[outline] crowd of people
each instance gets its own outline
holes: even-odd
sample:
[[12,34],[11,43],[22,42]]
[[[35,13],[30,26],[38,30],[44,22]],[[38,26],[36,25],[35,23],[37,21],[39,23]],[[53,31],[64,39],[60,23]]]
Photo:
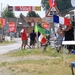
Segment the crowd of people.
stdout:
[[22,30],[20,31],[21,41],[22,39],[21,49],[25,49],[26,46],[28,41],[28,36],[30,39],[30,45],[27,45],[31,48],[35,48],[36,38],[36,34],[33,29],[30,34],[27,34],[25,25],[24,25]]
[[[56,45],[57,43],[57,52],[60,52],[62,45],[62,41],[73,41],[74,39],[74,29],[72,24],[69,26],[63,27],[63,25],[59,25],[59,29],[58,27],[57,32],[58,35]],[[73,45],[67,45],[68,52],[69,54],[73,51],[71,50],[75,50],[75,46]],[[65,25],[64,24],[64,26],[65,26]],[[64,40],[64,38],[65,38],[65,39]]]
[[[58,36],[56,40],[57,50],[58,53],[61,51],[63,38],[66,38],[63,40],[67,41],[71,41],[74,40],[74,27],[73,29],[72,25],[64,27],[63,26],[63,25],[59,25],[58,30],[57,28],[57,32]],[[25,48],[27,44],[28,36],[30,38],[30,43],[29,47],[31,48],[35,48],[35,44],[37,39],[36,38],[37,36],[35,32],[34,31],[34,30],[31,31],[29,35],[27,35],[26,28],[25,30],[25,25],[24,25],[22,30],[20,31],[22,42],[21,49],[25,49]],[[68,53],[71,53],[72,49],[75,49],[75,46],[71,45],[67,45]],[[40,33],[39,31],[38,34],[38,38],[40,34]],[[64,26],[65,26],[66,25],[64,25]]]

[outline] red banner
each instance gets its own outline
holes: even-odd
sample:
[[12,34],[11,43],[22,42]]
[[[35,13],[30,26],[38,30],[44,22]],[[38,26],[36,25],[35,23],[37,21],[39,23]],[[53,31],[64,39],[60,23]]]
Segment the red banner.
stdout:
[[2,18],[2,24],[4,27],[5,24],[5,20],[6,22],[5,18]]
[[17,11],[32,11],[32,6],[14,6],[14,10]]
[[9,29],[8,32],[16,32],[16,27],[15,22],[8,22]]

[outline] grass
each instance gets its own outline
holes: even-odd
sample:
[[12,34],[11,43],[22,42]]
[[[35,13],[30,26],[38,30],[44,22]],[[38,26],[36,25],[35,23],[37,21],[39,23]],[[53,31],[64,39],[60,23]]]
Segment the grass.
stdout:
[[[66,59],[65,67],[63,64],[63,54],[61,53],[55,53],[53,49],[50,47],[49,47],[47,51],[43,52],[42,50],[38,49],[31,50],[33,49],[29,50],[21,50],[10,53],[5,54],[4,56],[15,57],[13,58],[19,57],[23,57],[21,58],[34,56],[35,59],[37,55],[38,56],[39,56],[40,59],[42,55],[43,57],[43,58],[47,56],[52,58],[53,56],[54,58],[55,59],[44,59],[34,60],[36,59],[32,60],[34,59],[28,59],[26,60],[22,59],[17,61],[9,62],[4,62],[0,63],[0,68],[3,67],[5,67],[7,70],[8,71],[12,74],[10,75],[72,75],[70,65],[69,67],[70,63],[70,62],[75,61],[75,55],[71,54],[67,54],[65,55],[66,57],[65,61]],[[57,57],[58,57],[60,58],[55,58]],[[74,71],[75,73],[75,68]]]
[[46,56],[46,55],[49,56],[53,56],[54,57],[59,56],[59,53],[55,53],[55,52],[50,46],[50,49],[46,51],[41,50],[37,49],[33,49],[25,50],[20,50],[8,53],[6,54],[9,56],[13,56],[11,57],[16,56],[21,56],[34,55],[39,55],[43,56],[41,55]]
[[11,44],[15,43],[14,39],[13,41],[6,41],[0,42],[0,46],[7,45],[7,44]]
[[16,51],[9,53],[7,53],[7,55],[12,56],[20,56],[33,55],[44,55],[51,56],[55,57],[59,55],[59,53],[55,53],[54,49],[50,47],[45,51],[44,51],[41,49],[33,49],[21,50]]

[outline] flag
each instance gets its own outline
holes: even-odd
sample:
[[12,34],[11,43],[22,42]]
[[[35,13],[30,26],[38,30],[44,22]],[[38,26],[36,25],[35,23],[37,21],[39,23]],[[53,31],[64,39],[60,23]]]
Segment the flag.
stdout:
[[55,7],[56,5],[56,0],[49,0],[49,3],[50,7]]
[[45,30],[45,34],[50,34],[50,31],[49,30]]
[[39,37],[39,42],[43,43],[41,44],[46,44],[46,38],[41,34]]
[[34,31],[37,32],[39,31],[40,33],[45,34],[50,34],[50,31],[45,29],[41,26],[39,25],[35,25]]
[[34,30],[36,32],[38,32],[38,26],[36,24]]
[[71,19],[58,16],[57,15],[53,15],[53,22],[55,22],[61,24],[68,26],[72,25],[71,24],[70,25]]
[[34,31],[37,32],[39,31],[40,33],[45,34],[45,30],[42,26],[38,25],[35,25],[35,27]]

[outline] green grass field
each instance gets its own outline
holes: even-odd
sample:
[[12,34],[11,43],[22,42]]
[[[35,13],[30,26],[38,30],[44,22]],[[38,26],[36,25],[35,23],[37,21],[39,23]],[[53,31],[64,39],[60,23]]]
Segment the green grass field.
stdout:
[[[17,50],[13,52],[9,52],[9,53],[2,55],[8,58],[6,59],[9,60],[9,58],[12,59],[18,60],[16,61],[13,60],[12,62],[10,59],[10,62],[6,61],[0,63],[0,68],[1,68],[5,67],[8,72],[12,74],[10,75],[72,75],[70,66],[70,62],[71,62],[75,61],[75,55],[71,54],[65,54],[65,58],[63,54],[64,53],[55,53],[55,52],[50,46],[47,50],[47,51],[44,52],[40,49],[23,50]],[[64,62],[65,59],[65,64]],[[75,73],[75,68],[74,71]]]

